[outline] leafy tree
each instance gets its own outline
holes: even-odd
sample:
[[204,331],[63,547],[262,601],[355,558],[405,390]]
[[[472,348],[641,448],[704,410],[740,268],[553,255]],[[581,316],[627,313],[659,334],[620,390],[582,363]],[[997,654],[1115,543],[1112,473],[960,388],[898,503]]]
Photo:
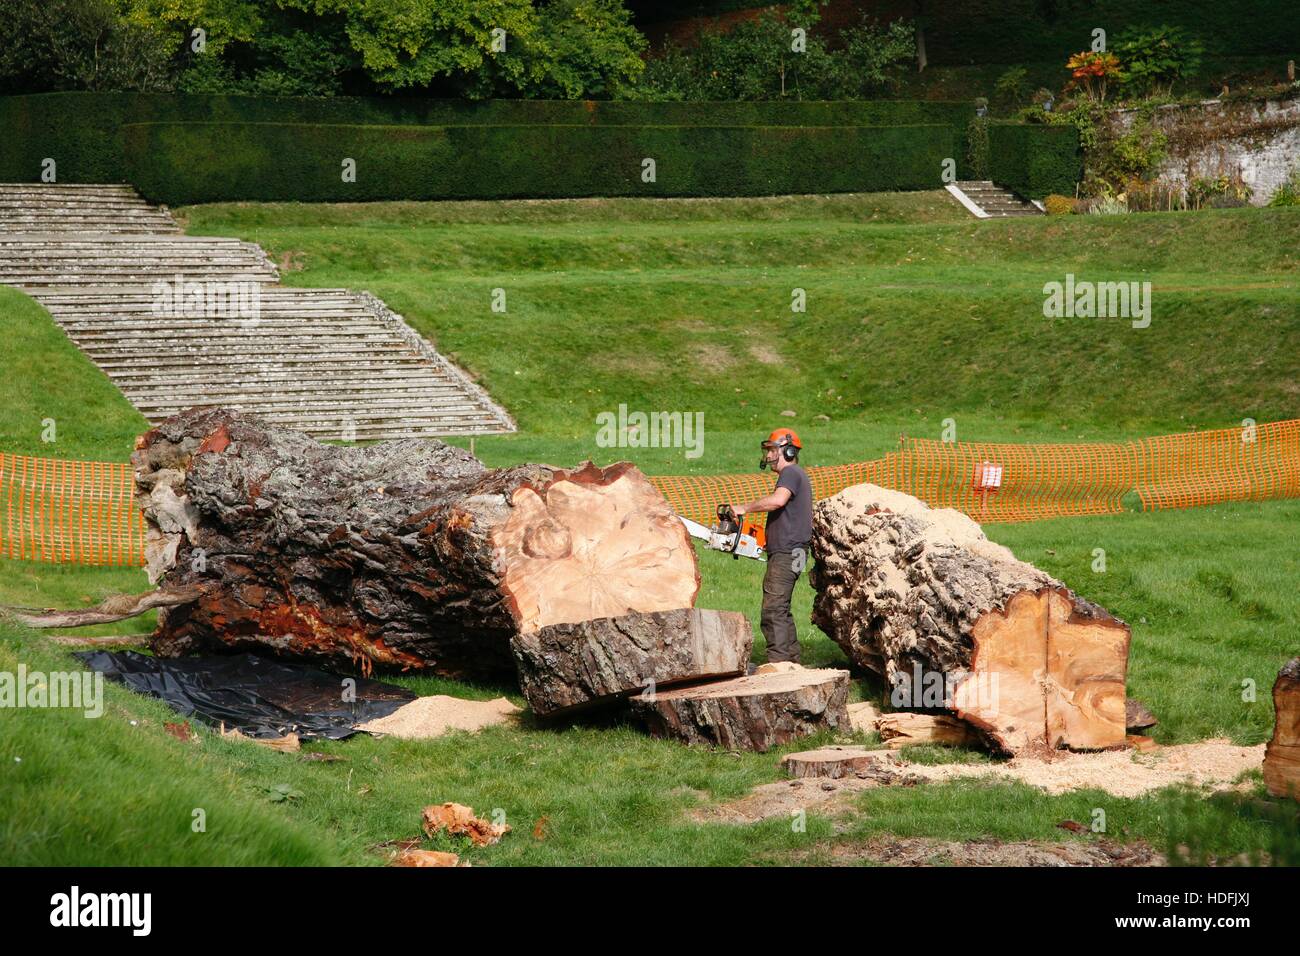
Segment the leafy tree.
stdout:
[[1141,95],[1169,95],[1175,83],[1195,74],[1199,69],[1204,48],[1199,40],[1188,36],[1181,28],[1163,25],[1156,27],[1130,28],[1118,38],[1115,49],[1124,68],[1121,79],[1125,91]]
[[902,20],[897,20],[882,26],[864,17],[860,24],[840,33],[844,48],[842,54],[836,57],[841,73],[840,95],[846,98],[865,98],[890,89],[897,83],[905,66],[913,55],[915,48],[915,33],[913,25]]
[[[744,100],[857,98],[881,92],[894,82],[913,53],[912,27],[900,21],[882,27],[864,19],[861,25],[841,32],[841,47],[832,51],[821,35],[805,35],[801,50],[796,50],[792,13],[783,17],[766,10],[756,18],[738,23],[729,32],[707,31],[700,35],[696,46],[688,50],[671,44],[649,63],[638,95],[651,100]],[[816,22],[815,5],[811,5],[808,22]]]
[[156,91],[171,88],[173,41],[166,31],[154,25],[139,23],[129,18],[127,8],[117,0],[9,0],[0,23],[0,90],[32,92],[61,89]]

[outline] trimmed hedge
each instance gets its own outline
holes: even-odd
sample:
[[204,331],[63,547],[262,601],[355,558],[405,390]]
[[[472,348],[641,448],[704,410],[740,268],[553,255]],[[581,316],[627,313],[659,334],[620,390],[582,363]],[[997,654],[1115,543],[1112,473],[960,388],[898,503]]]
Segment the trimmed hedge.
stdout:
[[299,125],[396,126],[644,126],[775,127],[948,125],[961,132],[973,113],[973,103],[916,101],[661,103],[586,101],[464,101],[385,98],[300,98],[76,92],[0,97],[0,181],[37,181],[43,158],[56,158],[60,182],[116,182],[126,178],[122,128],[139,123],[265,123]]
[[1033,124],[991,123],[989,127],[989,175],[995,183],[1012,189],[1026,198],[1039,199],[1053,193],[1072,196],[1083,172],[1083,160],[1077,131],[1073,126]]
[[[729,196],[822,192],[911,190],[941,187],[942,160],[960,155],[960,136],[951,126],[720,126],[534,125],[392,126],[225,123],[144,123],[125,126],[123,132],[127,177],[149,199],[175,205],[228,200],[345,201],[604,196]],[[648,156],[656,161],[656,182],[642,182],[642,160]],[[356,182],[342,181],[343,159],[356,161]]]

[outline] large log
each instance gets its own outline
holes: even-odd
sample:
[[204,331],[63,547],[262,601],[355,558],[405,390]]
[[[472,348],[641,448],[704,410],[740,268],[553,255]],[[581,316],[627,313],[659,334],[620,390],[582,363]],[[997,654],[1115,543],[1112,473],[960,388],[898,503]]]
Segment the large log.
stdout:
[[1300,656],[1289,661],[1280,671],[1273,687],[1273,698],[1275,709],[1275,726],[1273,735],[1266,747],[1263,765],[1263,775],[1268,791],[1274,795],[1300,800]]
[[435,440],[405,440],[364,447],[332,447],[228,410],[190,410],[142,435],[133,458],[138,494],[147,522],[147,565],[151,580],[172,586],[206,585],[196,602],[161,613],[153,648],[162,655],[213,649],[261,649],[333,663],[423,669],[451,676],[491,676],[513,672],[510,637],[553,624],[692,606],[700,582],[694,554],[684,528],[655,488],[629,463],[563,469],[536,463],[492,471],[462,450]]
[[813,620],[845,650],[852,662],[886,677],[898,707],[947,708],[985,734],[997,748],[1014,753],[1062,748],[1101,749],[1125,745],[1125,684],[1130,635],[1126,624],[1038,569],[1016,559],[1008,549],[988,540],[974,520],[952,509],[932,509],[911,496],[866,484],[850,488],[814,507],[812,584],[816,590]]
[[800,670],[773,672],[671,689],[631,698],[633,712],[642,719],[653,736],[673,738],[691,744],[716,746],[732,750],[762,751],[823,730],[850,731],[846,705],[850,682],[849,672],[841,670]]
[[522,690],[533,711],[541,716],[556,715],[640,692],[649,692],[681,682],[728,677],[743,673],[749,662],[753,639],[752,628],[742,613],[686,608],[675,610],[632,614],[550,626],[515,636],[512,645]]

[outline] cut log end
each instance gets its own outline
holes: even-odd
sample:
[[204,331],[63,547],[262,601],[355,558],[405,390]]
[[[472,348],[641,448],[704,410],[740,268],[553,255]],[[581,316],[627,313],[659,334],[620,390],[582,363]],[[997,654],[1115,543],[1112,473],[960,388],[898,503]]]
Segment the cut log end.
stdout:
[[1078,613],[1073,595],[1065,588],[1050,588],[1016,594],[1003,610],[983,614],[973,627],[973,650],[968,677],[957,683],[953,697],[953,713],[987,734],[1002,748],[1013,753],[1069,747],[1080,751],[1124,746],[1126,729],[1125,686],[1129,641],[1128,627],[1090,604]]
[[627,614],[690,607],[694,602],[700,582],[695,554],[684,526],[661,495],[632,465],[621,463],[603,469],[590,465],[571,472],[558,472],[548,485],[519,487],[513,494],[511,515],[494,533],[492,541],[502,557],[502,589],[510,598],[520,630],[528,633],[553,624],[572,623]]

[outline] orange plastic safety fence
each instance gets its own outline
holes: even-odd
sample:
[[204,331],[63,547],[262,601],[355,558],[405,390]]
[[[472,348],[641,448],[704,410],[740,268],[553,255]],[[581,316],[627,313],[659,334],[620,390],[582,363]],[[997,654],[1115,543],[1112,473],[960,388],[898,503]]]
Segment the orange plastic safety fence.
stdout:
[[[815,499],[830,496],[854,484],[867,481],[916,496],[932,506],[956,508],[984,522],[1021,522],[1055,517],[1112,514],[1125,511],[1124,496],[1135,492],[1144,510],[1190,507],[1218,502],[1300,496],[1300,419],[1262,425],[1157,437],[1121,443],[1059,444],[950,443],[916,438],[882,459],[846,465],[808,468]],[[650,478],[680,514],[707,525],[713,520],[716,504],[761,498],[773,488],[773,477],[758,474],[700,477],[655,477]]]
[[[953,507],[985,522],[1018,522],[1065,516],[1111,514],[1124,511],[1124,496],[1135,492],[1145,510],[1191,507],[1224,501],[1300,497],[1300,419],[1254,426],[1156,437],[1121,443],[1027,445],[910,440],[900,450],[873,461],[808,468],[815,498],[822,499],[858,483],[868,482],[909,493],[936,507]],[[145,527],[134,503],[130,467],[125,464],[53,460],[0,454],[0,557],[99,565],[142,565]],[[768,473],[712,476],[650,476],[677,513],[706,525],[714,522],[717,503],[755,500],[772,490],[774,478]]]
[[143,565],[144,521],[133,500],[133,479],[129,464],[35,458],[0,454],[0,557],[93,565]]

